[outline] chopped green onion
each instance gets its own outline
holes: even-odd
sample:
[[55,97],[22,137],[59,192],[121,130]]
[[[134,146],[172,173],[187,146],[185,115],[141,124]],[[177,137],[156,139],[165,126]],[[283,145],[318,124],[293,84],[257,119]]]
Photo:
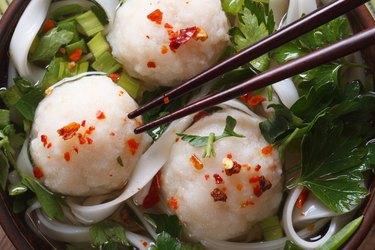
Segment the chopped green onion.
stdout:
[[140,87],[141,85],[139,81],[131,77],[124,71],[121,72],[119,80],[116,83],[124,89],[126,90],[129,95],[135,99],[139,96],[140,91]]
[[323,245],[318,248],[318,250],[326,250],[337,249],[346,242],[357,229],[360,225],[364,217],[363,215],[349,223],[338,232],[326,241]]
[[69,31],[73,33],[73,37],[70,43],[74,43],[78,41],[79,41],[80,38],[78,33],[77,30],[77,26],[75,20],[70,20],[72,21],[66,21],[58,23],[57,26],[60,30],[64,30]]
[[83,13],[84,10],[83,7],[78,4],[68,4],[70,5],[65,5],[57,8],[51,12],[51,18],[57,20],[66,19],[64,18],[82,13]]
[[214,150],[213,144],[215,140],[215,133],[211,132],[208,137],[208,141],[204,152],[202,156],[204,158],[209,157],[207,158],[214,157],[216,156],[215,148]]
[[76,17],[76,20],[80,28],[80,31],[85,35],[89,37],[93,36],[95,34],[104,30],[104,27],[94,13],[90,10]]
[[74,43],[72,43],[66,46],[66,50],[68,54],[68,55],[72,54],[75,50],[80,49],[82,50],[82,53],[87,53],[88,50],[85,42],[83,39],[80,40]]
[[97,58],[95,62],[91,65],[94,70],[99,71],[107,73],[113,73],[120,69],[121,67],[121,65],[114,59],[109,51],[106,51]]
[[260,226],[262,230],[264,239],[267,241],[270,241],[282,238],[283,236],[283,232],[279,222],[279,218],[277,216],[273,216],[263,220],[260,222]]
[[102,34],[100,31],[99,33],[94,36],[87,44],[88,47],[95,57],[96,58],[97,58],[102,54],[107,51],[110,51],[110,46],[106,40],[106,39]]

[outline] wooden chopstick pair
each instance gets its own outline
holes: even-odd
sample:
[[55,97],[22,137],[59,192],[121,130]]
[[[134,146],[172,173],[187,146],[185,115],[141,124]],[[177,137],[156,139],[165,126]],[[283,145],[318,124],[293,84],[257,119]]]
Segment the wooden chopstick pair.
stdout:
[[[260,74],[231,88],[204,98],[188,105],[174,112],[136,128],[134,131],[137,134],[196,112],[206,108],[226,101],[293,76],[323,64],[347,55],[375,44],[375,28],[371,28],[348,38],[313,52]],[[305,16],[293,23],[265,38],[196,76],[134,111],[128,114],[129,118],[134,118],[155,107],[164,103],[165,97],[170,100],[190,91],[210,80],[218,76],[236,68],[274,49],[323,24],[369,1],[367,0],[337,0]]]

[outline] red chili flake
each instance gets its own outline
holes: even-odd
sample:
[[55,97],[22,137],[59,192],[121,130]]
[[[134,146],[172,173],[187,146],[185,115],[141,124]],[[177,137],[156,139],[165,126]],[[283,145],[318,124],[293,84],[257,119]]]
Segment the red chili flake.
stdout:
[[263,155],[268,155],[272,154],[273,148],[270,144],[269,146],[267,146],[263,148],[262,149],[261,151]]
[[75,49],[69,57],[70,60],[75,62],[81,59],[82,55],[82,49],[76,49],[76,51]]
[[168,97],[167,96],[165,97],[164,98],[163,100],[164,104],[168,104],[170,101]]
[[86,140],[87,138],[87,143],[90,144],[94,143],[93,142],[93,140],[91,138],[87,137]]
[[86,120],[84,120],[81,122],[81,126],[84,127],[86,126]]
[[202,112],[198,112],[193,118],[195,123],[196,122],[200,120],[204,117],[208,115],[208,112],[204,111],[200,111]]
[[129,148],[132,155],[135,155],[138,149],[140,144],[133,138],[128,140],[127,139],[127,144]]
[[149,191],[142,204],[143,208],[147,209],[152,207],[159,202],[160,198],[159,194],[161,186],[161,181],[160,179],[161,175],[160,170],[154,177],[151,184]]
[[215,179],[215,183],[218,184],[223,184],[224,182],[224,181],[220,175],[216,174],[214,174],[213,177]]
[[82,145],[86,143],[87,142],[84,136],[80,133],[78,133],[78,139],[80,144]]
[[73,122],[65,126],[58,130],[57,131],[58,134],[65,140],[71,139],[72,137],[76,135],[77,131],[80,129],[81,125],[75,122]]
[[233,176],[231,175],[236,174],[240,173],[241,169],[241,165],[239,164],[235,161],[233,161],[233,167],[229,169],[225,169],[225,172],[227,176]]
[[62,55],[65,55],[66,53],[66,49],[64,48],[60,48],[59,50]]
[[242,165],[241,167],[246,169],[248,171],[252,170],[251,169],[251,167],[247,164]]
[[115,136],[115,134],[116,133],[112,132],[111,131],[110,136]]
[[163,17],[163,12],[160,11],[160,9],[156,9],[156,10],[152,12],[148,15],[147,16],[147,17],[149,20],[158,24],[161,24]]
[[[206,38],[207,40],[207,35],[201,28],[194,26],[193,27],[189,27],[184,29],[180,29],[179,31],[175,32],[170,29],[167,29],[167,30],[169,37],[170,42],[169,46],[172,51],[175,52],[181,45],[186,43],[193,38],[193,39],[198,40],[202,40],[203,42]],[[204,33],[206,37],[204,40],[204,35],[203,35]]]
[[84,132],[87,134],[93,134],[91,133],[95,130],[95,126],[91,126]]
[[147,67],[150,68],[156,68],[156,66],[155,62],[151,61],[148,61],[147,63]]
[[200,170],[203,169],[204,165],[203,164],[198,157],[194,154],[192,156],[191,154],[190,161],[190,162],[192,165],[196,170]]
[[254,169],[256,172],[260,172],[259,171],[261,168],[262,167],[258,164],[257,164]]
[[47,148],[51,148],[52,147],[52,143],[48,143]]
[[260,178],[259,176],[253,176],[249,178],[249,183],[255,183],[259,182]]
[[202,42],[208,39],[208,35],[207,34],[202,28],[198,27],[197,26],[197,30],[193,36],[193,39],[202,41]]
[[79,152],[78,148],[75,146],[73,146],[73,150],[78,154]]
[[227,158],[232,159],[233,157],[231,153],[228,153],[227,156]]
[[221,173],[223,173],[224,175],[225,171],[224,168],[223,170],[222,168]]
[[161,49],[161,53],[163,54],[167,54],[168,50],[167,46],[163,45],[162,45]]
[[146,241],[142,240],[141,239],[141,244],[145,247],[149,246],[148,245],[148,243]]
[[48,137],[45,135],[41,135],[41,142],[43,142],[43,145],[45,148],[48,143]]
[[237,185],[236,183],[236,188],[238,191],[242,191],[243,187],[243,184],[239,183]]
[[295,203],[296,208],[301,209],[307,199],[309,195],[309,190],[305,188],[304,188],[297,199],[296,204]]
[[260,96],[251,96],[253,97],[249,97],[251,98],[247,100],[247,103],[251,106],[253,107],[265,101],[266,99],[264,97]]
[[260,197],[262,194],[263,193],[260,186],[258,185],[257,185],[253,187],[253,192],[255,196]]
[[50,19],[48,19],[43,25],[42,30],[43,32],[47,32],[55,27],[55,23]]
[[99,110],[96,112],[96,118],[100,120],[107,118],[106,117],[104,113],[105,112],[103,112]]
[[213,198],[215,202],[220,201],[226,202],[227,198],[227,196],[223,191],[218,188],[215,188],[211,193],[211,195]]
[[181,139],[179,137],[176,137],[175,142],[177,142]]
[[165,23],[164,28],[169,29],[173,29],[173,26],[168,23]]
[[253,201],[247,200],[243,202],[242,202],[240,207],[243,208],[247,207],[251,205],[255,205],[255,203]]
[[34,176],[38,179],[42,178],[44,175],[44,174],[41,168],[40,168],[36,166],[33,167],[33,172]]
[[177,210],[179,206],[178,201],[175,197],[171,197],[168,201],[168,204],[169,208],[174,209],[172,210]]
[[210,175],[209,174],[205,174],[205,176],[204,176],[206,181],[209,179]]
[[117,95],[122,96],[124,93],[124,91],[119,91],[119,94]]
[[70,153],[69,152],[65,152],[64,154],[64,158],[66,161],[70,161],[71,157],[70,158]]
[[262,175],[261,177],[260,175],[260,178],[259,183],[261,187],[263,192],[265,192],[265,191],[270,189],[272,187],[272,183]]
[[107,76],[113,81],[116,82],[120,79],[120,74],[116,73],[112,73]]
[[150,39],[150,36],[148,35],[145,36],[147,37],[145,38]]

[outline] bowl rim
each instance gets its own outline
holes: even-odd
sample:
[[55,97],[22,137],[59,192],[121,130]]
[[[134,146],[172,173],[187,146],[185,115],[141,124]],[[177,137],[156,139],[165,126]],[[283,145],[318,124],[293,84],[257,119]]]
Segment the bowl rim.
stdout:
[[[40,249],[49,249],[50,247],[47,243],[37,237],[25,227],[21,228],[18,223],[22,220],[22,216],[16,215],[11,211],[11,205],[9,196],[2,190],[0,190],[0,221],[4,231],[16,249],[34,249],[36,245]],[[364,201],[365,205],[357,212],[356,216],[364,214],[364,220],[351,238],[345,244],[343,248],[348,250],[353,249],[357,249],[369,233],[371,228],[375,222],[375,179],[372,175],[370,186],[371,195]],[[24,10],[31,0],[13,0],[0,20],[0,48],[8,48],[12,34]],[[371,27],[375,27],[375,21],[369,10],[363,5],[351,11],[348,15],[349,20],[354,28],[354,33]],[[0,61],[0,78],[7,79],[7,64],[9,60],[8,50],[0,49],[0,59],[5,59]],[[375,62],[373,59],[375,56],[375,45],[362,52],[364,59],[372,66],[374,77],[375,75]]]

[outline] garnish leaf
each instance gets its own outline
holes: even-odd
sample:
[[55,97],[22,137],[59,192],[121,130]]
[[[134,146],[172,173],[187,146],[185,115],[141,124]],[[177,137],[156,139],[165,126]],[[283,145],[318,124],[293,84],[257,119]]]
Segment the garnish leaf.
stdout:
[[38,62],[42,63],[47,64],[51,61],[61,46],[68,44],[72,40],[74,35],[73,32],[65,30],[61,30],[57,27],[51,30],[41,37],[37,47],[30,57],[30,62]]
[[10,168],[8,161],[7,157],[6,157],[2,151],[0,151],[0,184],[2,189],[5,190],[7,179],[9,172],[9,166]]
[[173,237],[177,237],[177,238],[181,236],[182,226],[177,216],[175,215],[171,215],[171,216],[164,214],[145,214],[144,216],[147,221],[155,228],[156,233],[162,233],[163,231],[167,233],[171,236]]
[[175,134],[180,137],[183,141],[187,141],[188,143],[194,147],[202,147],[206,146],[207,147],[205,153],[204,151],[203,157],[210,157],[215,155],[214,150],[213,144],[216,140],[217,141],[226,137],[237,137],[241,138],[246,137],[243,135],[235,132],[234,129],[237,123],[237,121],[231,116],[227,116],[226,119],[226,125],[222,134],[218,136],[216,136],[212,133],[211,137],[209,136],[190,135],[186,134],[179,133]]
[[240,10],[244,4],[244,1],[246,0],[222,0],[222,7],[224,11],[233,14],[237,14]]
[[33,178],[24,174],[22,176],[22,184],[24,185],[36,194],[37,198],[40,203],[42,208],[47,215],[49,217],[53,219],[63,219],[63,213],[61,205],[62,201],[61,198],[58,197],[54,194],[47,190],[37,181]]
[[44,94],[42,90],[37,87],[36,87],[21,97],[15,106],[16,108],[21,114],[24,118],[30,121],[33,121],[35,111],[40,101],[44,98]]
[[90,235],[91,241],[94,245],[107,249],[117,249],[117,245],[129,246],[128,239],[127,241],[125,230],[121,223],[113,220],[104,220],[94,225],[90,229]]
[[163,233],[159,234],[156,240],[156,244],[155,245],[151,247],[151,250],[178,250],[203,250],[203,246],[201,244],[197,243],[198,244],[190,243],[183,243],[178,240],[179,239],[174,238],[166,232],[161,232]]

